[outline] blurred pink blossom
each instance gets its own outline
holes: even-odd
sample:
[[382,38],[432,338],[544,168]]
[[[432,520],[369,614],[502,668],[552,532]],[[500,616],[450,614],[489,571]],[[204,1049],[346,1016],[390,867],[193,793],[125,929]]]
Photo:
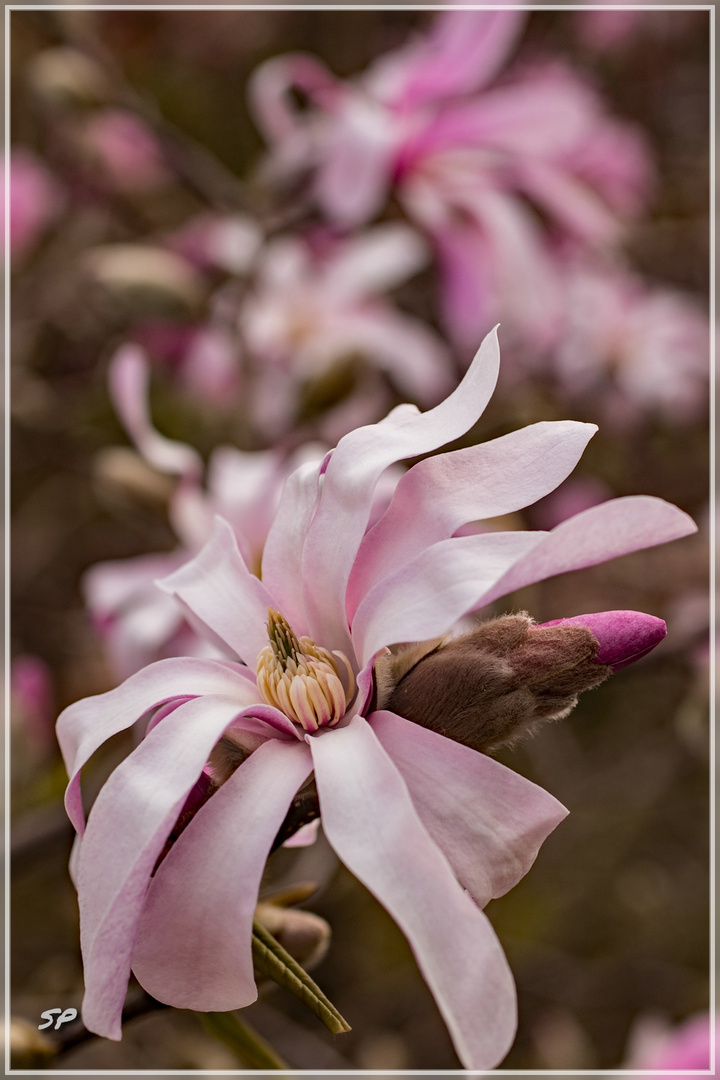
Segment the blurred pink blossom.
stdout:
[[682,424],[698,420],[708,408],[710,363],[710,329],[708,316],[693,298],[669,287],[653,286],[622,268],[572,261],[566,267],[565,323],[558,345],[551,351],[551,363],[563,393],[570,397],[586,395],[601,396],[607,421],[620,425],[637,420],[643,413],[660,415],[667,423]]
[[[45,231],[57,218],[62,210],[63,198],[60,188],[45,165],[35,155],[25,148],[15,148],[11,150],[9,175],[5,157],[0,161],[3,183],[3,192],[8,182],[10,186],[10,252],[12,261],[23,257],[36,245]],[[5,216],[3,212],[3,243],[5,235]]]
[[86,152],[116,189],[127,192],[151,190],[165,185],[171,180],[171,175],[163,159],[163,154],[156,138],[149,128],[138,118],[131,113],[117,109],[104,109],[94,111],[89,115],[81,129],[81,141]]
[[[497,337],[490,334],[451,397],[426,413],[402,404],[379,423],[349,433],[321,463],[303,465],[288,478],[264,547],[261,579],[250,572],[229,524],[217,517],[211,538],[195,558],[161,583],[234,658],[232,662],[181,658],[158,661],[109,693],[77,702],[58,718],[58,735],[70,778],[65,806],[81,838],[75,856],[86,986],[82,1017],[90,1030],[117,1040],[130,970],[153,996],[177,1007],[208,1011],[240,1008],[256,1000],[250,933],[260,878],[272,843],[298,790],[314,772],[327,839],[344,863],[382,902],[406,934],[466,1069],[494,1068],[512,1045],[516,1023],[515,987],[506,961],[482,906],[510,889],[530,868],[542,841],[567,813],[550,795],[486,756],[384,710],[371,712],[374,661],[389,645],[444,636],[467,613],[530,583],[689,534],[696,528],[686,514],[657,498],[613,499],[550,531],[453,535],[463,522],[510,513],[546,494],[570,474],[595,428],[570,421],[536,424],[483,444],[424,458],[403,475],[384,514],[370,526],[377,483],[397,461],[429,454],[460,437],[478,421],[496,385],[499,363]],[[104,784],[85,825],[80,788],[80,770],[102,743],[160,707],[141,742]],[[203,805],[157,865],[179,813],[223,735],[248,754]],[[614,642],[619,618],[625,633],[628,613],[604,615]],[[166,463],[174,449],[150,439]]]
[[650,1015],[638,1021],[631,1033],[623,1068],[641,1071],[647,1080],[660,1080],[660,1075],[670,1070],[675,1070],[677,1075],[685,1075],[695,1070],[708,1070],[712,1068],[711,1053],[711,1042],[720,1039],[720,1019],[707,1013],[699,1013],[674,1026]]
[[46,662],[36,655],[23,654],[18,656],[12,661],[10,669],[10,687],[13,710],[13,720],[17,728],[21,730],[25,744],[45,755],[56,747],[54,728],[54,696],[51,672]]
[[[625,220],[645,208],[652,174],[647,148],[639,131],[610,117],[601,96],[589,82],[559,60],[513,70],[493,86],[523,25],[523,11],[508,9],[500,11],[446,11],[437,16],[426,34],[378,60],[355,82],[341,83],[311,56],[293,55],[271,59],[257,71],[251,84],[251,99],[259,125],[272,145],[272,167],[281,173],[313,167],[315,198],[331,222],[353,228],[378,215],[393,190],[409,216],[426,230],[436,245],[441,268],[444,318],[449,333],[462,344],[474,340],[499,318],[544,343],[552,336],[562,310],[553,257],[548,248],[548,227],[540,224],[538,208],[553,230],[590,246],[615,247],[623,236]],[[289,90],[296,86],[309,98],[310,108],[300,112],[290,103]]]
[[430,255],[420,237],[407,226],[387,223],[343,241],[319,230],[305,237],[285,235],[267,242],[258,259],[257,273],[240,313],[240,330],[251,364],[256,370],[255,407],[257,425],[267,434],[283,432],[296,418],[302,385],[327,374],[340,360],[361,359],[387,375],[401,393],[425,405],[433,404],[452,387],[453,377],[447,347],[423,322],[400,311],[380,295],[424,268]]

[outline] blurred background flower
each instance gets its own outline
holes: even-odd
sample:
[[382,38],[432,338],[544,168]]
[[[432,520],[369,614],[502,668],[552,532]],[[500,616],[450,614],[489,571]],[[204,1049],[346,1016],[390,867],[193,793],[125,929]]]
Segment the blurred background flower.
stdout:
[[[571,811],[522,884],[488,909],[519,985],[521,1028],[506,1069],[608,1069],[628,1060],[628,1036],[650,1014],[673,1026],[708,1007],[708,395],[709,15],[693,10],[573,11],[251,10],[14,10],[11,15],[11,153],[2,170],[10,189],[13,573],[12,678],[12,1009],[31,1026],[49,1006],[78,1007],[82,991],[75,894],[66,873],[71,834],[59,802],[66,778],[48,730],[52,715],[77,698],[106,690],[138,663],[193,640],[173,611],[152,619],[151,578],[201,545],[215,510],[226,515],[255,565],[281,484],[290,467],[406,399],[427,409],[455,386],[486,330],[501,319],[502,381],[482,422],[460,444],[470,446],[536,421],[572,418],[601,425],[576,471],[557,491],[517,515],[512,527],[546,528],[612,497],[643,492],[673,501],[699,521],[700,533],[679,543],[525,588],[486,614],[527,609],[540,622],[606,609],[637,608],[668,620],[668,636],[653,654],[586,697],[572,717],[500,759],[555,794]],[[311,904],[334,935],[315,976],[354,1028],[340,1040],[311,1024],[284,993],[266,991],[248,1013],[258,1030],[299,1069],[456,1068],[453,1048],[404,941],[387,915],[335,860],[321,835],[316,844],[274,854],[263,890],[304,879],[319,886]],[[234,1068],[239,1062],[190,1015],[161,1010],[131,1020],[121,1044],[82,1039],[51,1063],[67,1069]],[[119,402],[113,357],[131,345],[146,355],[149,384]],[[132,744],[124,734],[109,743],[84,780],[90,799]],[[163,437],[182,455],[154,456]]]

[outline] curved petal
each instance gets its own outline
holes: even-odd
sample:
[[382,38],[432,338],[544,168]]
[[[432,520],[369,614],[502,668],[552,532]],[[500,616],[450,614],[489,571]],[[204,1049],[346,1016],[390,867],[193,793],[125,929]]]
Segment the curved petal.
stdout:
[[317,504],[322,465],[321,461],[302,465],[289,476],[284,487],[281,501],[265,542],[262,563],[262,580],[269,592],[282,598],[282,612],[299,636],[307,633],[307,620],[305,612],[302,579],[302,551],[305,538]]
[[482,908],[494,897],[502,896],[528,872],[544,840],[568,813],[565,807],[544,790],[491,758],[387,711],[379,711],[368,717],[373,730],[405,780],[416,810],[428,831],[447,858],[461,883]]
[[116,768],[102,789],[92,809],[79,854],[77,872],[86,992],[83,1003],[83,1020],[88,1029],[109,1038],[121,1038],[120,1019],[128,981],[137,922],[153,868],[190,790],[197,780],[216,741],[240,711],[237,700],[228,697],[210,696],[184,703],[148,734],[133,753]]
[[63,711],[57,721],[57,736],[70,780],[65,797],[66,810],[76,830],[83,832],[84,817],[80,789],[80,770],[93,754],[107,739],[128,728],[147,712],[173,698],[209,694],[233,696],[238,710],[259,700],[259,694],[251,673],[246,673],[237,665],[222,661],[183,657],[161,660],[145,668],[111,691],[75,702]]
[[535,502],[556,488],[573,470],[588,442],[597,429],[595,425],[568,421],[537,423],[491,441],[465,449],[434,456],[418,463],[401,478],[392,501],[384,516],[364,537],[351,573],[347,602],[348,615],[352,618],[362,598],[374,584],[402,566],[432,544],[450,537],[462,525],[472,521],[508,514]]
[[503,575],[481,599],[483,606],[514,590],[558,574],[591,566],[631,552],[658,545],[697,532],[697,526],[686,513],[661,499],[649,496],[630,496],[611,500],[591,508],[563,522],[550,532],[534,548]]
[[327,287],[331,295],[339,301],[358,300],[391,290],[427,266],[431,258],[429,246],[416,230],[403,223],[392,222],[379,225],[353,238],[339,247],[329,269],[327,277]]
[[268,607],[276,606],[275,602],[259,579],[248,569],[239,551],[233,531],[225,520],[216,516],[211,538],[194,559],[169,576],[156,582],[164,591],[179,598],[195,617],[226,644],[253,669],[259,652],[267,643],[266,623]]
[[399,108],[418,108],[429,102],[435,103],[438,98],[476,91],[490,81],[505,63],[509,52],[517,38],[526,15],[520,8],[500,10],[458,10],[442,12],[437,15],[427,36],[378,60],[369,71],[366,81],[376,95],[390,100]]
[[153,427],[149,412],[148,399],[148,364],[144,351],[133,343],[121,347],[111,361],[108,373],[110,393],[117,412],[131,438],[148,463],[162,471],[187,476],[199,476],[202,471],[202,460],[195,450],[188,445],[162,436]]
[[356,655],[362,665],[381,647],[403,642],[426,640],[447,633],[458,619],[476,607],[489,588],[548,534],[540,532],[508,532],[455,537],[433,545],[400,569],[374,586],[360,604],[352,625],[352,636]]
[[476,422],[489,400],[497,380],[499,361],[497,334],[494,330],[486,337],[462,381],[453,393],[435,408],[423,414],[406,406],[396,408],[381,423],[357,429],[341,439],[328,464],[316,513],[308,530],[303,556],[303,573],[306,607],[311,635],[326,648],[338,648],[349,655],[352,647],[345,615],[345,597],[351,568],[368,522],[375,486],[385,469],[399,460],[429,452],[462,435]]
[[206,1011],[224,1011],[243,1007],[257,998],[251,951],[252,923],[261,877],[272,842],[283,821],[291,801],[312,770],[311,755],[305,743],[270,741],[263,744],[235,771],[190,822],[159,867],[151,883],[140,920],[133,959],[133,971],[144,988],[156,998],[175,1007]]
[[512,974],[489,921],[457,882],[451,868],[420,820],[401,775],[364,719],[357,716],[345,727],[307,738],[312,750],[324,831],[331,845],[348,868],[376,896],[402,929],[446,1022],[463,1065],[469,1069],[493,1069],[509,1050],[516,1029],[516,1000]]

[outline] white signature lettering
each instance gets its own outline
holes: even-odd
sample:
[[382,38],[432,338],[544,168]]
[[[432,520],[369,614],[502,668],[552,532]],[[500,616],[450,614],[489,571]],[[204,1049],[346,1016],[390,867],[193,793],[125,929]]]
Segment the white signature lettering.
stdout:
[[76,1008],[70,1008],[63,1010],[59,1008],[52,1008],[41,1013],[41,1018],[46,1020],[47,1022],[38,1026],[39,1031],[45,1029],[51,1026],[54,1022],[54,1018],[53,1014],[60,1014],[57,1018],[54,1030],[58,1030],[62,1024],[72,1021],[78,1016]]

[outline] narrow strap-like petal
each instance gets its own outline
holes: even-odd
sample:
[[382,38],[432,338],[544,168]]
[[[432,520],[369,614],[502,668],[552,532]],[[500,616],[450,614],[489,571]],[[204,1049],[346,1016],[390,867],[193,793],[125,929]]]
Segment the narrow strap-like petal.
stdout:
[[350,572],[368,522],[375,486],[382,472],[395,462],[431,451],[465,433],[483,412],[496,383],[499,366],[498,334],[494,331],[486,337],[461,383],[452,394],[432,410],[422,414],[406,406],[395,409],[379,424],[358,428],[341,439],[328,464],[316,513],[308,531],[303,558],[303,579],[311,635],[327,648],[336,648],[350,654],[351,645],[345,613],[345,599]]
[[151,873],[188,794],[198,778],[216,741],[240,711],[236,700],[226,697],[208,696],[185,703],[154,728],[126,760],[114,770],[98,796],[90,814],[78,859],[77,876],[86,993],[83,1003],[83,1019],[89,1030],[109,1038],[121,1038],[120,1019],[129,976],[136,927]]
[[75,702],[62,712],[57,722],[57,736],[70,780],[65,799],[67,812],[76,830],[82,831],[84,820],[80,789],[80,770],[93,754],[107,739],[128,728],[150,710],[173,698],[215,694],[231,696],[236,700],[238,710],[259,700],[259,694],[252,674],[235,665],[226,662],[193,658],[170,658],[151,664],[111,691]]
[[322,462],[303,464],[287,478],[280,504],[268,534],[263,553],[262,568],[262,578],[264,586],[273,594],[282,598],[282,613],[292,626],[297,635],[307,634],[307,621],[305,613],[302,580],[302,553],[304,541],[317,504]]
[[188,445],[162,436],[154,428],[150,417],[148,401],[148,362],[144,352],[139,346],[128,344],[121,347],[112,359],[108,373],[110,392],[116,409],[128,433],[141,453],[150,464],[159,470],[187,477],[199,477],[202,471],[202,460],[196,451]]
[[381,647],[403,642],[429,639],[448,633],[457,620],[478,606],[481,597],[516,563],[544,539],[545,532],[490,533],[447,539],[429,547],[405,566],[381,581],[365,596],[356,613],[352,626],[354,649],[360,663],[365,664]]
[[459,880],[482,908],[491,898],[503,895],[528,872],[544,840],[569,812],[546,791],[489,757],[387,711],[371,714],[369,721],[376,735],[405,780],[417,812],[433,838],[449,860]]
[[389,508],[383,517],[364,537],[350,577],[347,606],[350,618],[369,588],[434,543],[450,537],[460,526],[469,522],[511,513],[535,502],[556,488],[573,470],[588,442],[597,429],[595,425],[568,421],[537,423],[489,442],[428,458],[417,464],[401,478]]
[[506,61],[508,53],[517,38],[525,16],[522,9],[507,9],[501,10],[458,10],[442,12],[436,16],[428,34],[405,47],[380,58],[372,67],[366,80],[375,93],[403,109],[418,108],[439,98],[476,91],[490,81]]
[[558,574],[595,565],[622,555],[661,544],[697,532],[697,527],[689,515],[664,500],[649,496],[628,496],[609,501],[593,507],[563,522],[545,535],[544,539],[505,573],[481,599],[483,606],[514,590]]
[[406,936],[449,1029],[461,1061],[467,1069],[491,1069],[498,1065],[510,1048],[516,1029],[516,1000],[512,974],[489,921],[458,883],[450,866],[421,821],[403,779],[364,718],[356,717],[345,727],[307,738],[312,750],[325,835],[343,862],[388,910]]
[[205,1011],[225,1011],[246,1006],[257,997],[251,953],[252,922],[260,881],[270,847],[291,802],[313,768],[310,752],[304,743],[271,741],[260,746],[230,777],[190,822],[161,864],[150,885],[140,921],[133,960],[133,971],[145,989],[158,999],[176,1007]]
[[247,567],[238,549],[237,542],[231,527],[221,517],[216,517],[211,538],[194,559],[172,574],[158,582],[161,588],[180,599],[199,622],[224,642],[254,671],[258,654],[267,643],[266,625],[268,607],[276,606],[266,588]]

